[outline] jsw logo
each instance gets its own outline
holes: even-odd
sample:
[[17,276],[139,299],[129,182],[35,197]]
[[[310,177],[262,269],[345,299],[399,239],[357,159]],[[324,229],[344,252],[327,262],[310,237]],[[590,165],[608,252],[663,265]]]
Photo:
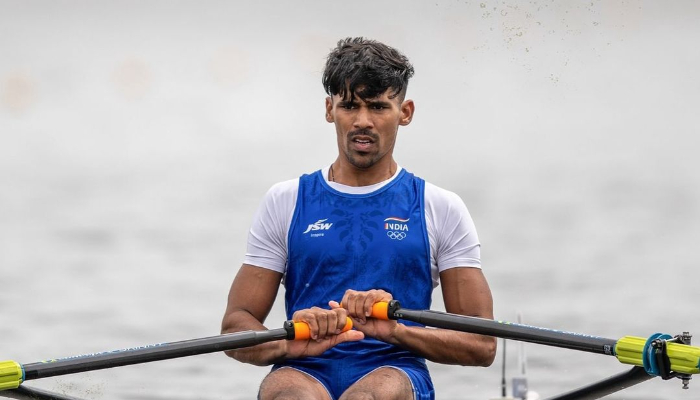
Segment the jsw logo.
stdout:
[[311,231],[326,230],[330,229],[332,225],[332,223],[326,223],[324,222],[328,220],[326,219],[322,219],[312,224],[308,225],[308,228],[302,233],[305,234]]

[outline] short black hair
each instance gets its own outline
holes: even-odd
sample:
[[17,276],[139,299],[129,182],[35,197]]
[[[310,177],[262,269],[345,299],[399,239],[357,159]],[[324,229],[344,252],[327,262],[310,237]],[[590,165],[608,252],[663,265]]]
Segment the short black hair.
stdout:
[[339,41],[336,48],[332,50],[328,56],[322,79],[323,86],[328,95],[339,95],[344,99],[348,98],[353,99],[355,95],[363,99],[370,99],[379,96],[390,88],[394,91],[388,97],[405,96],[409,79],[414,75],[414,69],[407,57],[397,50],[380,42],[359,37],[353,38],[348,37]]

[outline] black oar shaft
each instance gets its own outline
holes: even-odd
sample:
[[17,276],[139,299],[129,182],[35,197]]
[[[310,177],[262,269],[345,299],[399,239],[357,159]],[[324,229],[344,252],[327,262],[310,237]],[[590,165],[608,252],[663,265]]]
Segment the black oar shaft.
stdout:
[[80,400],[79,398],[52,392],[36,388],[32,388],[24,386],[20,386],[19,388],[0,392],[0,396],[6,397],[19,400]]
[[603,380],[569,392],[548,398],[545,400],[593,400],[598,399],[640,383],[654,378],[654,376],[649,374],[641,367],[635,366],[630,370],[610,377]]
[[551,346],[609,355],[614,355],[614,348],[616,340],[576,333],[555,330],[525,325],[433,311],[425,311],[404,309],[399,306],[392,308],[390,304],[389,314],[392,319],[403,319],[434,327],[517,340]]
[[236,349],[287,338],[288,330],[284,328],[265,331],[248,331],[191,340],[158,344],[134,348],[70,357],[27,364],[22,365],[25,375],[25,380],[41,378],[116,367],[182,357]]

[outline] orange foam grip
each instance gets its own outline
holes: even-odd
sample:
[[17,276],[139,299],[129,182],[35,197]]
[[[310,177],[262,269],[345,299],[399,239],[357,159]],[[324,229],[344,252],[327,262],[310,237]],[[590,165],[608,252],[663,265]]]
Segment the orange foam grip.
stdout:
[[[294,329],[295,333],[294,340],[310,340],[310,330],[309,325],[305,322],[294,322]],[[342,333],[352,329],[353,325],[352,320],[348,317],[346,321],[346,326],[342,329]]]
[[[390,319],[388,315],[389,313],[388,309],[389,303],[385,301],[381,301],[374,304],[371,311],[371,317],[378,319],[386,320]],[[342,307],[342,303],[340,303],[341,308]]]
[[372,312],[371,316],[376,319],[389,320],[388,313],[388,307],[389,303],[387,302],[379,302],[374,304],[372,308]]

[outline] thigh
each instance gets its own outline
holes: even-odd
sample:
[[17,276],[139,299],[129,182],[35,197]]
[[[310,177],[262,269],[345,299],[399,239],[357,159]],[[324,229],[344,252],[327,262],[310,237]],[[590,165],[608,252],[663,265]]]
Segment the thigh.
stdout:
[[328,391],[321,382],[307,373],[288,367],[284,367],[275,370],[266,376],[261,384],[258,399],[261,400],[331,400]]
[[382,367],[374,370],[363,377],[347,389],[340,398],[340,400],[362,400],[366,399],[381,400],[410,400],[414,399],[413,388],[411,381],[406,373],[398,368],[390,367]]

